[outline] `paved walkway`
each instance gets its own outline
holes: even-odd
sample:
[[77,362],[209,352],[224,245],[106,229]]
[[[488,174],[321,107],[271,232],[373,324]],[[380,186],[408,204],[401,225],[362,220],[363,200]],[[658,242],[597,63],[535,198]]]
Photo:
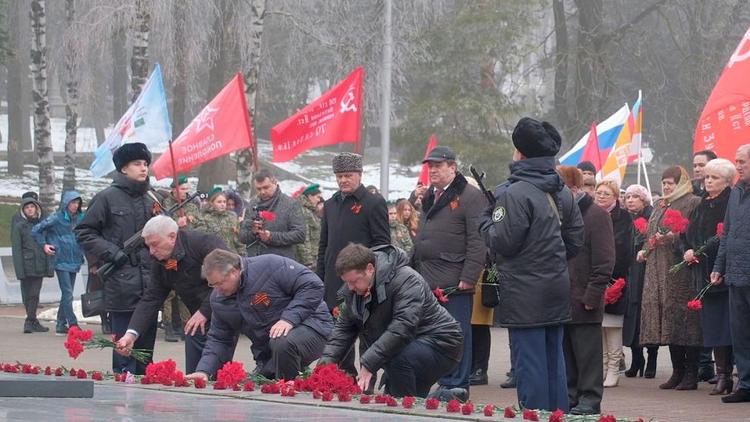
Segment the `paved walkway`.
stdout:
[[[660,390],[656,387],[670,376],[669,357],[666,348],[661,348],[656,378],[649,380],[642,378],[620,378],[620,387],[605,390],[603,412],[621,417],[650,419],[662,421],[750,421],[750,403],[736,404],[723,404],[718,397],[708,395],[711,386],[702,382],[697,391],[686,391]],[[69,358],[63,346],[64,338],[51,333],[22,334],[22,310],[18,307],[0,307],[0,362],[18,361],[46,366],[63,365],[67,367],[80,367],[85,369],[106,371],[110,369],[111,355],[105,351],[87,350],[76,361]],[[472,388],[472,400],[476,403],[491,403],[501,407],[516,404],[515,390],[504,390],[497,387],[505,378],[504,373],[509,369],[509,354],[507,346],[507,330],[497,328],[492,330],[492,349],[489,374],[490,385]],[[160,331],[155,353],[155,360],[174,359],[180,367],[184,367],[184,351],[182,343],[167,343],[163,341],[163,332]],[[252,367],[253,363],[249,351],[249,341],[243,338],[238,346],[235,358],[244,362],[246,367]],[[95,332],[99,332],[98,325],[90,325]],[[53,323],[45,322],[45,326],[54,327]]]

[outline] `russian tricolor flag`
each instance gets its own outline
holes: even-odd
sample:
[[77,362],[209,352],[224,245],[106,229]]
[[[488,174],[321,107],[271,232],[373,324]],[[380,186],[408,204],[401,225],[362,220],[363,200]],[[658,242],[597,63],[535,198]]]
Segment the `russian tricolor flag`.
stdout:
[[[599,153],[601,157],[608,157],[618,138],[624,126],[628,124],[630,113],[629,107],[626,103],[624,106],[608,118],[597,125],[596,130],[598,139]],[[566,153],[559,160],[562,165],[575,166],[582,161],[587,142],[592,133],[589,131]]]

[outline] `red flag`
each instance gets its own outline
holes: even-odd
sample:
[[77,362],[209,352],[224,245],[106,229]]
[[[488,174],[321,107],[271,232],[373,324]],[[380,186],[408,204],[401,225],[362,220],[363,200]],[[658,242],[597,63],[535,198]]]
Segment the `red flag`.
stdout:
[[591,127],[585,148],[580,161],[590,161],[595,167],[598,173],[601,169],[606,159],[606,157],[602,157],[602,153],[600,149],[596,125],[595,121]]
[[[424,163],[422,166],[419,178],[417,183],[424,185],[430,185],[429,178],[429,169],[427,163]],[[425,160],[429,154],[434,148],[438,146],[438,141],[436,135],[432,134],[429,138],[424,158]]]
[[720,158],[734,159],[737,148],[750,140],[750,77],[750,27],[728,61],[703,110],[695,130],[693,150],[697,152],[703,150],[713,150]]
[[271,139],[273,146],[273,162],[280,162],[288,161],[305,151],[314,148],[342,143],[352,143],[359,144],[360,134],[360,118],[362,98],[362,83],[364,76],[364,71],[362,67],[358,67],[344,80],[296,113],[273,127],[271,131]]
[[[242,74],[238,73],[220,92],[194,119],[172,143],[171,149],[174,153],[175,173],[186,173],[196,166],[216,158],[244,148],[251,148],[255,143],[252,135],[250,117],[246,104]],[[168,149],[151,167],[157,180],[172,176],[171,155]]]

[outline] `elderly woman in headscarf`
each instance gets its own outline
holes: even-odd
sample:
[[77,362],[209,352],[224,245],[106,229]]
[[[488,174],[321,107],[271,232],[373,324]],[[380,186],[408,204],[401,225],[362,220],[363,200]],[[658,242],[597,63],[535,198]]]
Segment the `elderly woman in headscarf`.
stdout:
[[656,373],[656,367],[658,352],[658,346],[648,346],[648,362],[646,363],[640,341],[641,298],[642,299],[645,270],[645,263],[636,261],[636,255],[643,247],[645,236],[639,232],[636,226],[641,222],[648,222],[653,210],[651,194],[646,187],[635,184],[628,187],[625,194],[625,208],[630,214],[634,223],[633,232],[633,249],[628,277],[627,304],[625,311],[623,327],[623,345],[631,349],[632,360],[630,368],[624,372],[626,377],[644,376],[648,378],[654,378]]
[[[730,192],[736,173],[734,164],[726,159],[713,159],[704,168],[704,195],[690,217],[690,224],[683,238],[685,245],[684,261],[693,262],[687,269],[681,270],[691,274],[696,294],[709,285],[719,245],[717,234],[718,225],[723,222],[729,199]],[[733,363],[729,313],[729,293],[725,283],[709,287],[702,299],[703,308],[699,311],[703,334],[703,346],[713,348],[716,364],[717,382],[710,395],[730,394],[733,384],[732,375]],[[696,251],[705,245],[705,249],[700,254]]]
[[673,369],[673,373],[666,383],[659,385],[660,389],[692,390],[697,389],[697,374],[700,352],[703,342],[699,314],[687,308],[686,304],[695,296],[693,283],[689,273],[685,271],[670,273],[670,268],[682,261],[679,235],[670,231],[663,235],[665,214],[670,210],[679,211],[683,217],[687,218],[700,202],[700,198],[692,194],[691,180],[686,170],[680,166],[671,166],[662,173],[662,184],[663,196],[654,210],[649,221],[647,233],[648,250],[643,249],[636,255],[639,262],[646,261],[646,268],[642,301],[641,332],[641,344],[648,346],[668,345]]

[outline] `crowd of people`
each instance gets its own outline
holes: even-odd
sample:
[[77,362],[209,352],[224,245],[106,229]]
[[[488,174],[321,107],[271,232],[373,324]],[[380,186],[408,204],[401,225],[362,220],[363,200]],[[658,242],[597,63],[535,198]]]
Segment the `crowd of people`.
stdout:
[[[388,204],[375,188],[362,185],[362,156],[341,152],[331,164],[339,190],[325,201],[318,184],[310,184],[287,196],[270,170],[258,170],[253,179],[255,196],[247,202],[234,191],[217,188],[197,199],[186,176],[175,178],[169,191],[154,191],[149,182],[150,151],[141,143],[125,144],[114,152],[114,182],[85,204],[80,193],[63,191],[59,210],[45,217],[35,192],[24,194],[12,224],[13,259],[27,314],[23,333],[49,332],[36,318],[42,279],[56,273],[61,293],[55,332],[62,335],[78,323],[73,308],[73,289],[85,256],[89,267],[88,291],[103,290],[102,327],[119,338],[112,359],[113,372],[143,374],[146,365],[130,357],[130,350],[154,348],[160,311],[167,341],[184,340],[187,378],[208,379],[233,356],[239,335],[250,337],[256,373],[270,378],[291,379],[313,362],[334,363],[354,377],[365,392],[383,385],[389,394],[469,400],[471,385],[486,385],[493,320],[508,329],[511,357],[509,379],[502,387],[516,387],[521,406],[581,414],[599,414],[604,389],[618,386],[620,376],[655,378],[658,347],[668,345],[673,373],[660,389],[694,390],[702,380],[715,384],[711,393],[726,402],[750,401],[750,329],[744,323],[750,309],[750,241],[747,190],[750,183],[750,145],[739,148],[734,164],[705,150],[694,154],[692,178],[682,166],[671,166],[662,173],[659,198],[637,183],[624,189],[613,180],[596,180],[596,166],[586,161],[573,168],[556,164],[562,138],[551,124],[524,117],[511,135],[515,149],[509,179],[489,193],[459,171],[455,152],[447,146],[435,147],[424,160],[429,169],[429,185],[419,185],[410,196]],[[682,231],[665,222],[677,213],[687,221]],[[631,350],[630,368],[625,365],[624,346]],[[115,268],[104,275],[97,272],[104,266]],[[699,299],[700,309],[687,305]],[[134,238],[144,245],[131,247]]]

